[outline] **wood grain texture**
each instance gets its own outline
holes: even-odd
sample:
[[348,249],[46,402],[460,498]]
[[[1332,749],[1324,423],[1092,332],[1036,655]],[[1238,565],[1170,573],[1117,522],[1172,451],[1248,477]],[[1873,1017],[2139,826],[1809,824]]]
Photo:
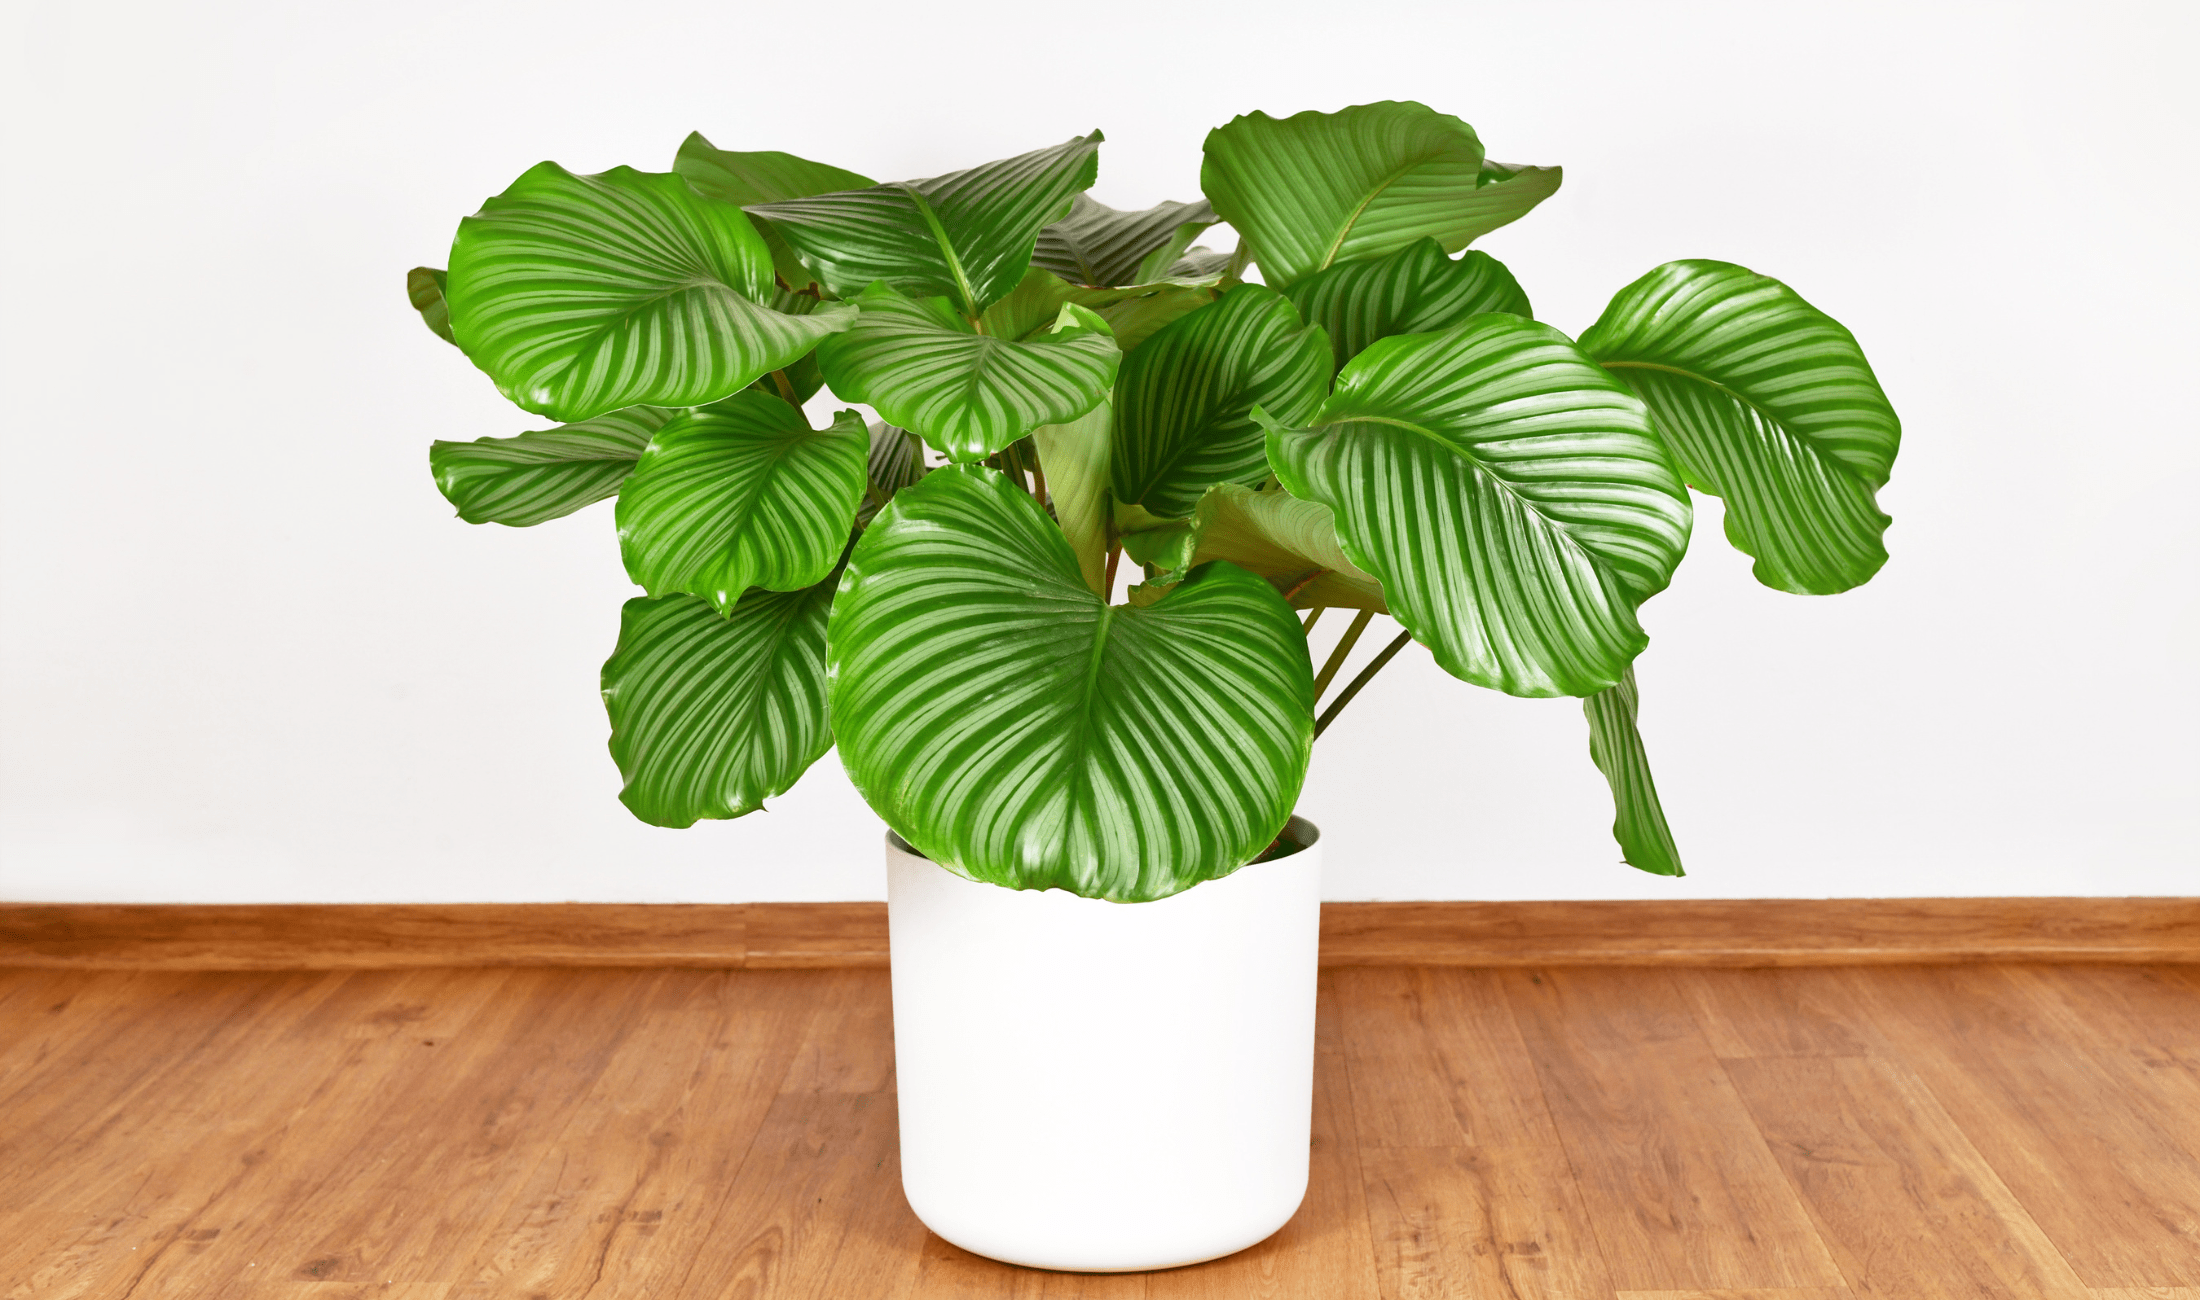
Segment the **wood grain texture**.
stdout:
[[[2057,1300],[2200,1300],[2200,1108],[2200,972],[2184,967],[2038,966],[1730,969],[1342,968],[1321,979],[1311,1185],[1300,1213],[1273,1239],[1225,1261],[1142,1276],[1071,1275],[1022,1270],[972,1256],[926,1233],[899,1195],[888,987],[878,969],[474,968],[263,972],[0,970],[0,1297],[503,1300],[676,1296],[893,1300],[1450,1300],[1861,1300],[1873,1296],[2053,1297]],[[825,924],[780,951],[839,943]]]
[[[700,905],[614,904],[227,905],[0,904],[0,967],[64,969],[255,970],[555,966],[589,967],[768,968],[884,967],[887,959],[884,904],[856,902]],[[1724,967],[2010,962],[2200,963],[2200,898],[2003,898],[1997,899],[1329,903],[1322,910],[1322,960],[1326,966],[1427,966],[1658,965]]]

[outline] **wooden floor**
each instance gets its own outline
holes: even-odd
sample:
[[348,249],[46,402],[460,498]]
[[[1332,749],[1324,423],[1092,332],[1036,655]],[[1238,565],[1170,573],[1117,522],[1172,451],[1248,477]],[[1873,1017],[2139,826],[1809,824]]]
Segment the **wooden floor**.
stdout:
[[1323,973],[1311,1191],[1298,1217],[1270,1242],[1228,1260],[1163,1274],[1110,1277],[1030,1273],[979,1260],[927,1235],[899,1196],[886,975],[878,970],[434,970],[255,973],[0,971],[0,1297],[899,1297],[1102,1298],[1602,1297],[1629,1300],[2011,1297],[2200,1300],[2200,967],[2015,965],[1785,969],[1359,968]]

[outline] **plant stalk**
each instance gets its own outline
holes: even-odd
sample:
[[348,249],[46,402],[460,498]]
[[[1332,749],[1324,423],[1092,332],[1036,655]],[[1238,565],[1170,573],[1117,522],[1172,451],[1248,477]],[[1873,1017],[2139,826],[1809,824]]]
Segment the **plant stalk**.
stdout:
[[1356,695],[1403,647],[1411,638],[1410,632],[1401,631],[1347,686],[1318,719],[1314,733],[1316,740]]
[[1122,551],[1119,544],[1110,548],[1106,562],[1102,596],[1104,603],[1111,603],[1115,586],[1117,567]]
[[1032,476],[1031,493],[1043,512],[1047,506],[1046,483],[1042,466],[1035,464],[1031,472]]
[[1324,691],[1339,671],[1354,646],[1373,616],[1373,611],[1363,609],[1357,615],[1327,660],[1314,682],[1313,697],[1318,703]]
[[1309,636],[1314,626],[1325,611],[1327,607],[1321,607],[1317,606],[1311,610],[1302,625],[1302,632]]

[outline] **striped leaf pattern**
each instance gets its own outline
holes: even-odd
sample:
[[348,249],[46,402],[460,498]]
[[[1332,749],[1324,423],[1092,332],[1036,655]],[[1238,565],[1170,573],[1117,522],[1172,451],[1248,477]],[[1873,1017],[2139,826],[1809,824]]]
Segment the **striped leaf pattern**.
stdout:
[[1508,314],[1484,314],[1453,331],[1382,339],[1345,367],[1333,394],[1303,430],[1266,419],[1269,457],[1286,489],[1334,509],[1344,553],[1379,580],[1392,612],[1455,677],[1520,696],[1589,695],[1614,685],[1646,642],[1634,608],[1665,585],[1686,548],[1690,503],[1637,398],[1555,330]]
[[[690,134],[678,151],[673,170],[705,196],[740,207],[874,186],[876,182],[859,174],[778,151],[733,152],[718,149],[699,132]],[[771,253],[775,275],[787,289],[799,291],[816,287],[816,281],[794,251],[775,231],[764,225],[758,229]]]
[[567,514],[616,494],[657,430],[680,413],[662,408],[632,407],[589,420],[506,438],[486,438],[469,442],[434,441],[429,460],[437,486],[466,522],[525,527]]
[[840,399],[871,404],[886,421],[912,431],[953,460],[974,460],[996,453],[1043,425],[1071,421],[1101,402],[1114,379],[1120,355],[1102,320],[1074,304],[1063,308],[1054,332],[1023,342],[978,334],[941,298],[914,300],[880,283],[855,300],[862,313],[854,327],[820,345],[819,358],[827,382]]
[[661,427],[620,491],[616,517],[622,553],[630,578],[654,596],[682,591],[702,597],[721,612],[730,612],[750,587],[789,592],[815,584],[832,568],[846,544],[865,490],[869,433],[859,413],[843,410],[828,429],[813,430],[799,409],[761,393],[747,392],[706,409],[691,412]]
[[[1173,569],[1223,559],[1269,580],[1296,608],[1341,607],[1388,613],[1380,583],[1343,553],[1336,530],[1334,514],[1328,506],[1279,491],[1256,492],[1236,484],[1216,484],[1202,496],[1186,530],[1157,560]],[[1171,581],[1166,573],[1158,581]]]
[[1147,609],[1105,605],[1086,585],[1062,532],[1006,477],[981,467],[956,465],[901,493],[857,543],[834,606],[829,636],[833,715],[844,765],[876,813],[927,857],[974,879],[1025,889],[1064,888],[1082,896],[1128,902],[1159,898],[1230,872],[1260,854],[1287,821],[1305,773],[1313,728],[1310,662],[1296,618],[1264,581],[1224,563],[1201,568]]
[[1217,299],[1218,294],[1213,284],[1182,284],[1171,282],[1103,288],[1074,285],[1051,272],[1034,267],[1012,292],[986,309],[980,320],[980,332],[998,338],[1023,341],[1050,331],[1058,321],[1061,306],[1072,303],[1090,309],[1109,325],[1122,352],[1128,353],[1169,324]]
[[1215,214],[1205,199],[1191,203],[1165,202],[1139,212],[1118,210],[1078,194],[1067,217],[1040,230],[1032,263],[1076,285],[1098,287],[1132,285],[1161,278],[1200,233],[1217,222]]
[[1584,699],[1583,706],[1589,723],[1591,758],[1611,786],[1616,812],[1613,834],[1627,863],[1647,873],[1677,877],[1685,874],[1655,788],[1644,747],[1637,728],[1638,695],[1634,670],[1631,664],[1616,685]]
[[975,319],[987,306],[1013,289],[1029,267],[1040,230],[1066,215],[1074,196],[1094,183],[1100,132],[1059,145],[947,175],[751,206],[747,210],[787,242],[822,283],[836,295],[848,299],[881,280],[915,298],[946,296],[966,318]]
[[1472,315],[1495,311],[1533,318],[1529,301],[1508,268],[1480,250],[1470,250],[1457,259],[1448,258],[1433,239],[1421,239],[1384,258],[1342,263],[1295,283],[1287,294],[1306,322],[1322,326],[1331,339],[1335,372],[1376,340],[1394,335],[1442,331],[1462,324]]
[[1331,351],[1322,330],[1303,326],[1289,301],[1272,289],[1241,284],[1217,301],[1169,324],[1125,360],[1116,387],[1117,430],[1112,482],[1117,501],[1137,504],[1159,516],[1187,516],[1209,485],[1223,481],[1259,485],[1268,475],[1262,436],[1250,413],[1257,405],[1285,423],[1302,423],[1322,400]]
[[1413,102],[1380,102],[1328,114],[1305,112],[1279,120],[1257,112],[1234,119],[1207,136],[1201,186],[1220,217],[1250,241],[1267,283],[1282,289],[1339,262],[1387,254],[1424,237],[1434,237],[1446,252],[1457,252],[1477,237],[1516,219],[1557,188],[1561,169],[1487,164],[1480,141],[1468,124]]
[[1581,340],[1582,347],[1630,385],[1649,405],[1658,430],[1693,485],[1725,499],[1727,537],[1755,560],[1754,575],[1768,587],[1804,594],[1835,594],[1866,582],[1886,562],[1883,533],[1891,521],[1878,507],[1875,492],[1888,481],[1900,438],[1900,423],[1851,333],[1778,281],[1725,262],[1690,260],[1665,264],[1622,290]]
[[699,196],[680,176],[618,169],[592,176],[577,176],[551,162],[533,168],[459,227],[447,282],[451,323],[457,343],[509,398],[525,409],[566,421],[584,420],[631,405],[692,406],[722,399],[809,352],[820,339],[852,324],[853,310],[836,304],[806,316],[786,315],[767,306],[773,286],[770,256],[762,238],[738,208]]
[[440,268],[414,267],[407,274],[407,287],[410,304],[430,330],[445,341],[456,344],[451,330],[445,289],[447,274]]
[[929,471],[921,440],[907,431],[884,423],[872,422],[869,427],[869,447],[867,461],[867,486],[863,504],[859,508],[857,519],[859,525],[866,526],[896,493],[919,480]]
[[1081,574],[1092,591],[1105,597],[1104,582],[1112,503],[1109,483],[1113,436],[1113,405],[1105,400],[1088,413],[1069,423],[1043,426],[1033,432],[1032,440],[1057,522],[1077,558]]
[[827,715],[826,627],[838,579],[836,575],[807,589],[789,592],[753,591],[724,617],[706,601],[685,594],[629,600],[623,607],[619,642],[602,671],[602,693],[611,722],[611,753],[625,782],[619,798],[642,822],[684,828],[701,818],[734,818],[759,809],[766,798],[786,791],[833,743]]

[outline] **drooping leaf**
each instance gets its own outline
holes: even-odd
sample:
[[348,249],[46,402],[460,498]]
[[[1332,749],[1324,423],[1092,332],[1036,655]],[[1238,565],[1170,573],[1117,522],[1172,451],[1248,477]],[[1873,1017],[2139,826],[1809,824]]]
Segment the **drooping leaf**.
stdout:
[[1613,794],[1616,812],[1613,834],[1627,863],[1645,872],[1676,877],[1686,875],[1656,792],[1643,743],[1637,729],[1638,693],[1632,664],[1614,686],[1584,699],[1583,705],[1590,729],[1591,760],[1606,777]]
[[902,489],[913,484],[929,472],[921,440],[907,431],[888,424],[874,422],[869,426],[868,481],[864,501],[858,512],[858,523],[867,526],[876,513]]
[[749,211],[784,238],[818,279],[836,295],[849,299],[880,279],[914,298],[945,296],[968,319],[1014,288],[1029,266],[1040,229],[1067,214],[1073,196],[1091,186],[1097,174],[1097,148],[1103,137],[1096,131],[1084,138],[948,175],[750,206]]
[[821,339],[853,323],[853,309],[834,304],[802,317],[769,308],[773,283],[768,250],[747,217],[730,205],[702,197],[677,175],[641,173],[622,167],[592,177],[543,162],[462,222],[452,250],[448,287],[452,329],[459,345],[520,407],[573,422],[631,405],[692,406],[722,399],[807,353]]
[[[751,387],[798,406],[804,404],[824,386],[822,372],[813,351],[780,368],[759,378]],[[783,287],[775,287],[771,301],[772,309],[791,315],[813,315],[822,304],[820,299],[807,294],[791,292]]]
[[1412,102],[1380,102],[1326,114],[1307,111],[1279,121],[1256,111],[1212,131],[1206,141],[1201,187],[1219,215],[1251,243],[1267,284],[1281,289],[1341,261],[1387,254],[1424,237],[1434,237],[1446,252],[1457,252],[1474,239],[1518,218],[1558,187],[1561,169],[1490,164],[1473,129],[1458,119]]
[[752,591],[724,617],[704,600],[686,594],[631,599],[623,607],[619,643],[602,670],[602,693],[612,726],[611,753],[624,779],[620,799],[642,822],[679,829],[701,818],[734,818],[759,809],[766,798],[786,791],[833,743],[827,715],[826,628],[838,574],[803,590],[788,592]]
[[1058,523],[1075,556],[1088,587],[1103,597],[1108,525],[1112,504],[1109,483],[1113,430],[1112,404],[1105,400],[1088,413],[1069,423],[1042,426],[1031,435]]
[[1528,299],[1507,267],[1485,253],[1472,249],[1457,259],[1447,258],[1433,239],[1421,239],[1384,258],[1344,262],[1296,282],[1287,295],[1308,323],[1321,325],[1331,338],[1335,371],[1380,337],[1439,331],[1462,325],[1470,315],[1495,311],[1533,318]]
[[1080,286],[1105,287],[1138,284],[1162,278],[1160,273],[1174,263],[1199,233],[1215,223],[1215,214],[1205,200],[1189,203],[1166,202],[1141,211],[1119,211],[1079,193],[1067,216],[1041,230],[1031,263]]
[[859,413],[843,410],[828,429],[813,430],[800,410],[765,394],[747,392],[703,410],[693,411],[661,427],[619,493],[616,516],[622,552],[630,578],[653,595],[683,592],[701,596],[721,612],[731,611],[750,586],[789,592],[817,583],[832,567],[844,548],[865,489],[869,433]]
[[1250,416],[1256,405],[1287,424],[1305,421],[1322,399],[1331,348],[1321,329],[1305,327],[1286,298],[1260,285],[1240,285],[1215,302],[1175,321],[1126,358],[1116,388],[1117,431],[1112,473],[1115,498],[1163,516],[1188,515],[1208,486],[1217,482],[1262,483],[1268,474],[1262,435]]
[[981,316],[981,331],[992,337],[1023,341],[1051,331],[1058,320],[1061,306],[1072,303],[1090,309],[1109,325],[1121,350],[1127,353],[1172,322],[1214,301],[1218,294],[1212,284],[1181,284],[1173,282],[1105,288],[1073,285],[1048,270],[1033,268],[1013,291],[990,306]]
[[1580,345],[1642,397],[1690,483],[1726,501],[1726,533],[1734,546],[1755,558],[1755,577],[1771,588],[1806,594],[1833,594],[1867,582],[1887,560],[1882,534],[1891,521],[1878,507],[1875,493],[1888,479],[1900,440],[1900,423],[1851,333],[1781,283],[1731,264],[1703,259],[1666,263],[1619,292]]
[[562,516],[617,493],[656,431],[680,413],[660,407],[630,407],[589,420],[505,438],[485,438],[469,442],[433,441],[429,461],[438,487],[466,522],[524,527]]
[[856,299],[862,313],[855,327],[820,346],[819,357],[827,381],[842,400],[871,404],[886,421],[910,430],[954,460],[974,460],[1000,451],[1041,425],[1074,420],[1102,400],[1114,378],[1120,355],[1102,320],[1074,304],[1063,308],[1054,332],[1023,342],[976,334],[944,299],[912,299],[881,283]]
[[1092,309],[1106,321],[1114,333],[1119,347],[1127,354],[1135,351],[1167,326],[1216,301],[1217,293],[1213,287],[1165,283],[1159,286],[1110,291],[1120,295],[1105,303],[1091,305]]
[[1154,581],[1173,582],[1176,571],[1213,560],[1225,560],[1267,579],[1297,608],[1342,607],[1389,613],[1379,581],[1352,562],[1341,549],[1330,507],[1279,491],[1257,492],[1233,483],[1209,487],[1183,528],[1155,534],[1132,534],[1153,540],[1133,550],[1126,537],[1126,553],[1163,571]]
[[1195,246],[1186,250],[1183,255],[1164,269],[1158,278],[1166,281],[1190,283],[1211,281],[1227,274],[1235,252],[1219,252],[1203,247]]
[[1024,889],[1062,887],[1083,896],[1133,902],[1165,896],[1234,870],[1264,850],[1289,817],[1303,778],[1312,738],[1311,668],[1297,619],[1266,582],[1223,563],[1202,567],[1148,609],[1106,605],[1085,583],[1067,540],[1024,491],[981,466],[941,469],[899,495],[858,542],[834,606],[829,633],[833,716],[844,764],[874,811],[923,854],[972,878]]
[[1636,605],[1664,587],[1687,546],[1690,505],[1638,399],[1554,329],[1507,314],[1484,314],[1453,331],[1381,339],[1344,368],[1333,394],[1302,429],[1266,419],[1269,457],[1285,489],[1333,508],[1343,553],[1380,581],[1392,613],[1455,677],[1520,696],[1589,695],[1615,684],[1647,640],[1635,617]]
[[446,272],[438,268],[414,267],[407,274],[407,287],[410,304],[433,333],[447,342],[455,342],[449,322],[449,312],[445,296]]
[[[682,142],[673,169],[703,195],[741,207],[787,200],[832,192],[873,187],[876,182],[859,174],[778,151],[734,152],[717,149],[698,131]],[[816,280],[785,240],[767,225],[758,228],[771,252],[777,278],[790,291],[813,289]]]

